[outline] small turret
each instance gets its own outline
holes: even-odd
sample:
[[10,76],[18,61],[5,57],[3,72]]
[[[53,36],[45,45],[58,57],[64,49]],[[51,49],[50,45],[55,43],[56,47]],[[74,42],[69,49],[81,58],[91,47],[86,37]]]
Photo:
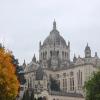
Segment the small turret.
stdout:
[[95,57],[98,57],[97,52],[95,52]]
[[56,22],[54,18],[53,26],[53,30],[56,30]]
[[2,48],[2,44],[0,42],[0,48]]
[[41,48],[41,40],[39,43],[39,48]]
[[26,63],[24,58],[23,68],[27,67],[26,66]]
[[75,63],[77,59],[75,53],[74,55],[73,62]]
[[91,50],[89,46],[88,47],[88,42],[87,45],[85,49],[85,58],[90,58],[91,56]]
[[68,40],[68,47],[70,47],[70,42]]
[[36,58],[34,53],[34,56],[32,60],[34,62],[36,62]]
[[4,45],[3,47],[2,43],[0,43],[0,48],[3,49],[4,49]]

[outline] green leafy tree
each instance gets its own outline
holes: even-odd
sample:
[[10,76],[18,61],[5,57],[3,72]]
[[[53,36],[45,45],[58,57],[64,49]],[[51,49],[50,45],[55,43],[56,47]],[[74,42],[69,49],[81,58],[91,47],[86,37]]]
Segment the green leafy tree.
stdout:
[[100,71],[96,73],[94,73],[94,74],[91,78],[91,79],[86,82],[84,87],[86,91],[86,100],[100,100]]

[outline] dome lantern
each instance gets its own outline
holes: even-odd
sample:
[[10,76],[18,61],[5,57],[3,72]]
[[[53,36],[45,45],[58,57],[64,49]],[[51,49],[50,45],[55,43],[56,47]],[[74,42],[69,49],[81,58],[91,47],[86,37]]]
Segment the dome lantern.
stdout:
[[53,26],[53,30],[56,30],[56,22],[54,18]]

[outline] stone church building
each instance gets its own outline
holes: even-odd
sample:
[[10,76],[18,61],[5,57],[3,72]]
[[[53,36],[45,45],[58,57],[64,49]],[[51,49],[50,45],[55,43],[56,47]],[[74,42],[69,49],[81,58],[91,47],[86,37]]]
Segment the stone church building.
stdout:
[[50,33],[48,37],[47,37],[42,44],[40,41],[39,46],[39,61],[37,61],[35,55],[30,63],[26,65],[24,61],[24,63],[23,65],[25,73],[26,81],[27,81],[25,85],[26,88],[33,89],[36,97],[40,97],[39,96],[47,98],[45,99],[48,100],[84,100],[85,93],[83,89],[83,88],[85,81],[87,81],[93,73],[94,72],[98,71],[98,69],[100,66],[100,60],[96,52],[93,57],[92,55],[91,57],[91,49],[88,44],[86,46],[84,52],[84,56],[83,58],[79,56],[79,57],[74,56],[73,61],[70,60],[70,42],[66,43],[66,42],[62,36],[60,34],[56,27],[56,23],[54,20],[53,24],[53,28]]

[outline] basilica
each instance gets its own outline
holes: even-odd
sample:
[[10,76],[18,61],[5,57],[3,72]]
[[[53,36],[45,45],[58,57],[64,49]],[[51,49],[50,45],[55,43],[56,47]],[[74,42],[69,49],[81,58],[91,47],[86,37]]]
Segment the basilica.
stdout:
[[86,81],[90,79],[92,74],[98,70],[100,66],[100,60],[97,54],[97,52],[95,52],[94,56],[91,56],[91,49],[88,44],[86,46],[84,50],[84,57],[76,57],[75,54],[72,61],[70,58],[70,42],[66,42],[62,36],[61,36],[59,31],[57,29],[56,25],[56,21],[54,21],[53,24],[53,28],[50,32],[48,37],[45,39],[43,43],[41,41],[39,44],[39,60],[36,59],[35,54],[32,59],[32,60],[29,64],[23,63],[23,66],[25,74],[26,81],[25,88],[33,89],[36,97],[40,97],[39,96],[47,98],[45,99],[48,100],[85,100],[85,91],[83,88]]

